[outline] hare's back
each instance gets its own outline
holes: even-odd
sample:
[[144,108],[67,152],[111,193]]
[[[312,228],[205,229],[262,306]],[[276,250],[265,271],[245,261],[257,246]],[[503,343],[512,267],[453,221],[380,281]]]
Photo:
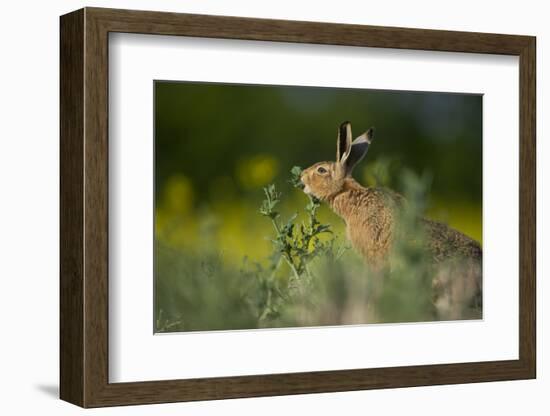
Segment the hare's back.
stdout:
[[427,219],[423,219],[423,223],[427,236],[429,248],[433,255],[436,262],[454,258],[461,258],[475,260],[481,262],[482,256],[482,250],[480,244],[476,241],[462,233],[442,223]]

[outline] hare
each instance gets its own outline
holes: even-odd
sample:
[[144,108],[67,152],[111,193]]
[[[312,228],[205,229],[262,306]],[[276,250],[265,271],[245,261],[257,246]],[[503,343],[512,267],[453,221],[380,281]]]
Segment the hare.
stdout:
[[[352,141],[352,131],[350,122],[344,122],[339,127],[337,141],[336,162],[319,162],[304,170],[301,175],[301,180],[304,186],[303,191],[327,203],[334,212],[344,220],[348,239],[354,248],[364,259],[368,265],[376,269],[387,264],[397,231],[400,213],[408,207],[404,197],[391,190],[382,188],[365,188],[352,178],[353,168],[364,158],[373,139],[374,132],[372,128]],[[468,282],[460,282],[462,292],[467,291],[466,297],[480,304],[481,288],[481,261],[482,253],[480,245],[474,240],[442,223],[423,218],[418,218],[425,233],[427,250],[434,264],[442,264],[447,260],[456,259],[475,270],[469,274]],[[452,291],[456,283],[450,283],[448,267],[445,273],[438,273],[432,283],[435,291],[440,293]],[[439,298],[450,304],[452,300],[448,296]],[[413,240],[415,236],[405,236]]]

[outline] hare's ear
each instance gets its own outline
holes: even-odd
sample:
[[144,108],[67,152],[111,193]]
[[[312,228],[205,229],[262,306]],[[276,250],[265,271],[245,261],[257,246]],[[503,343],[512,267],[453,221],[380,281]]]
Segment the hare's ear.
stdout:
[[374,135],[374,129],[370,128],[369,130],[358,137],[354,140],[351,146],[349,154],[345,161],[345,167],[346,175],[350,175],[354,167],[363,159],[367,152]]
[[351,123],[345,120],[340,126],[338,132],[337,145],[336,162],[344,164],[350,153],[352,142],[352,136]]

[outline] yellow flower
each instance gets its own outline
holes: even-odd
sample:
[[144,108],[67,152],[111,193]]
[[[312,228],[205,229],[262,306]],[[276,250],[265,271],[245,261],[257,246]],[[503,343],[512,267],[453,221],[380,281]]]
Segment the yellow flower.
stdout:
[[278,171],[278,162],[273,156],[258,154],[242,160],[238,163],[236,175],[241,185],[246,189],[254,189],[263,187],[272,181]]
[[186,177],[180,174],[170,177],[166,182],[163,191],[161,203],[162,207],[167,211],[172,214],[182,215],[189,212],[192,207],[193,201],[193,187],[191,181]]

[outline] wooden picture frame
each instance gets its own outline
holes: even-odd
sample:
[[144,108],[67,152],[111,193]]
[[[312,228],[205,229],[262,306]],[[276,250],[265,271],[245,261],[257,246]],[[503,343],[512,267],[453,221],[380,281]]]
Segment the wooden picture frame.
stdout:
[[[86,8],[61,16],[60,59],[61,74],[60,109],[61,158],[60,327],[60,395],[62,399],[83,407],[92,407],[342,391],[536,378],[535,276],[536,222],[535,157],[535,60],[536,42],[534,37],[523,36],[320,23],[93,8]],[[519,355],[518,360],[429,365],[281,374],[123,383],[109,383],[108,374],[108,171],[108,35],[115,32],[372,47],[511,55],[519,56],[520,84],[520,182]]]

